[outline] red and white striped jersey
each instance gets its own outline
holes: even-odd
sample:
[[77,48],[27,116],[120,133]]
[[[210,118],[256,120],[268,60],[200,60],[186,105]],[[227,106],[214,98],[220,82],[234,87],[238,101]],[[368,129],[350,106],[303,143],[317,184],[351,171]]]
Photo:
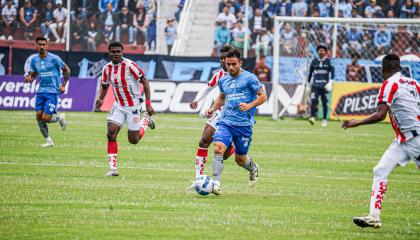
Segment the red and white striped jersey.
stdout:
[[131,107],[140,104],[140,89],[141,85],[140,81],[144,76],[143,71],[138,67],[136,63],[126,58],[123,58],[122,62],[115,65],[111,61],[103,67],[102,74],[102,84],[112,84],[115,99],[117,103],[121,106],[126,106]]
[[208,82],[208,86],[212,87],[213,88],[219,84],[219,80],[224,76],[228,74],[229,73],[225,72],[222,68],[221,70],[214,74],[210,81]]
[[406,142],[420,133],[420,84],[415,80],[404,76],[399,72],[392,76],[383,83],[378,96],[378,103],[386,103],[390,108],[389,114],[390,116],[392,126],[396,134],[396,140],[400,143]]

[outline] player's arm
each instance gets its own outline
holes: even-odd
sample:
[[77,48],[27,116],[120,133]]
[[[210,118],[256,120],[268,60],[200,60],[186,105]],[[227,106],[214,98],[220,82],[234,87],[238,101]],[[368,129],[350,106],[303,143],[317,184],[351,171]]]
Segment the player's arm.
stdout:
[[65,88],[69,80],[70,74],[70,70],[69,68],[65,63],[63,67],[62,66],[63,76],[63,81],[61,86],[60,87],[60,91],[63,93],[65,90]]
[[140,80],[140,81],[143,85],[144,89],[146,108],[146,110],[151,117],[154,113],[155,114],[154,110],[151,104],[151,92],[149,82],[146,78],[145,76],[142,76]]
[[314,71],[313,62],[314,64],[313,60],[310,65],[310,66],[307,82],[310,83],[311,81],[312,75]]
[[262,86],[261,86],[257,92],[257,98],[253,101],[250,103],[240,103],[239,106],[239,110],[243,111],[247,111],[252,108],[262,105],[265,101],[266,103],[267,97],[265,91]]
[[109,84],[106,84],[102,83],[101,85],[100,92],[95,104],[96,108],[100,108],[102,106],[103,102],[108,90],[109,86]]
[[357,127],[363,125],[371,124],[379,122],[384,120],[386,117],[389,110],[389,106],[388,105],[384,103],[380,103],[377,108],[376,112],[366,118],[361,120],[357,120],[353,119],[348,121],[344,121],[342,125],[342,129],[343,127],[344,129]]
[[216,110],[223,106],[224,106],[226,99],[226,95],[224,93],[220,93],[216,100],[215,101],[210,109],[206,110],[206,115],[207,117],[211,117]]
[[195,99],[190,103],[190,108],[192,109],[196,109],[198,107],[198,103],[202,100],[212,91],[213,87],[212,88],[209,84],[204,91],[200,91],[197,95]]
[[36,79],[37,73],[35,72],[30,71],[27,75],[23,76],[25,77],[24,82],[26,83],[30,83],[34,81]]

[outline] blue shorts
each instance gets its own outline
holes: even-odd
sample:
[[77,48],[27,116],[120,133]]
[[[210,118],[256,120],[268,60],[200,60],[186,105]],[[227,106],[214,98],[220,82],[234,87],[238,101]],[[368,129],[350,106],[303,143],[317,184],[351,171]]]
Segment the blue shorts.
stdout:
[[235,153],[239,155],[246,155],[250,146],[252,139],[252,126],[230,126],[223,123],[218,123],[216,131],[214,137],[214,142],[222,142],[228,148],[233,142],[235,147]]
[[36,95],[35,108],[36,111],[42,111],[46,114],[51,115],[58,113],[57,112],[58,94],[52,93],[37,93]]

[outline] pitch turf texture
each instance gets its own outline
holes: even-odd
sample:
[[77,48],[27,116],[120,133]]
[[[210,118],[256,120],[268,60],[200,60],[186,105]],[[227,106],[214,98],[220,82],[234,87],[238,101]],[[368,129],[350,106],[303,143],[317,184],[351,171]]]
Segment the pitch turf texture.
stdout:
[[[265,117],[257,117],[250,154],[261,167],[259,183],[255,189],[248,189],[248,174],[231,159],[225,161],[225,169],[222,179],[223,195],[202,197],[193,192],[185,190],[190,184],[194,174],[194,156],[205,120],[195,115],[181,115],[161,114],[157,115],[157,129],[148,132],[139,145],[129,145],[125,126],[118,137],[120,177],[103,177],[107,169],[105,113],[68,113],[68,129],[62,133],[57,124],[50,124],[49,128],[56,147],[48,149],[39,148],[43,141],[32,112],[1,111],[0,116],[0,193],[0,239],[249,239],[420,239],[420,173],[412,163],[404,168],[398,168],[391,174],[382,213],[383,228],[379,229],[362,229],[352,224],[352,217],[367,213],[371,187],[372,169],[393,139],[391,127],[387,124],[379,124],[346,131],[340,130],[338,122],[330,122],[327,128],[321,128],[319,122],[312,128],[306,121],[290,120],[275,122]],[[207,174],[211,174],[212,153],[206,167]]]

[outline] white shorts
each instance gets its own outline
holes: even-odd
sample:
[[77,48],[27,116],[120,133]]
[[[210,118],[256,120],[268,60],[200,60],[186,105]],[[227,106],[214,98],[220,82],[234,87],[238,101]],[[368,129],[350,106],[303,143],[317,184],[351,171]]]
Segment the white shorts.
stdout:
[[419,164],[420,166],[420,136],[418,136],[413,138],[406,142],[399,144],[398,142],[394,141],[386,151],[382,157],[382,159],[391,159],[398,163],[399,165],[403,166],[407,165],[410,160],[414,160],[418,166]]
[[216,129],[216,125],[221,116],[221,110],[216,110],[213,114],[211,118],[210,117],[206,123],[207,124],[214,128],[215,129]]
[[123,126],[125,122],[127,122],[128,130],[131,131],[140,131],[141,115],[142,109],[141,105],[130,107],[121,106],[116,102],[115,102],[107,118],[108,123],[109,122],[113,122],[117,124],[121,127]]

